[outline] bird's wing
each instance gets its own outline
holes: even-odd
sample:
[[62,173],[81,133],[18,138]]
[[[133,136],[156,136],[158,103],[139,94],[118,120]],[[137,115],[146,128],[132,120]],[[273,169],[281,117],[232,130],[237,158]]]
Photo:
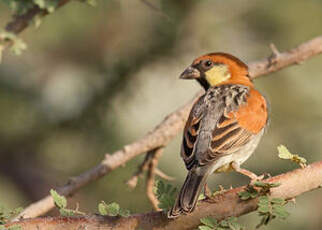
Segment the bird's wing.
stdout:
[[[236,98],[238,94],[231,94],[217,97],[213,100],[207,101],[207,97],[198,100],[191,112],[185,128],[181,154],[189,171],[193,166],[201,165],[205,165],[209,162],[215,161],[221,157],[236,152],[251,140],[253,136],[260,132],[265,126],[267,122],[267,105],[263,96],[257,91],[252,89],[248,92],[243,94],[243,98]],[[228,96],[232,98],[227,99]]]

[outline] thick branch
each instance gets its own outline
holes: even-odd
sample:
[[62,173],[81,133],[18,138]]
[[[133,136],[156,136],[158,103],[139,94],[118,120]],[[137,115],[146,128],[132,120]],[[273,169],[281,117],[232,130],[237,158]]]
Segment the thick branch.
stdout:
[[[165,119],[150,132],[140,139],[128,145],[124,146],[124,148],[111,154],[106,154],[105,159],[100,164],[93,168],[74,178],[64,186],[57,189],[59,193],[68,196],[73,194],[79,189],[89,183],[107,174],[111,171],[126,163],[128,161],[141,154],[165,145],[176,136],[179,131],[183,128],[189,112],[196,97],[185,105],[167,116]],[[301,44],[297,47],[289,51],[280,53],[272,65],[270,57],[257,61],[249,63],[249,69],[251,77],[254,78],[276,71],[291,65],[299,63],[309,58],[322,53],[322,35],[311,40]],[[27,218],[39,216],[45,213],[54,207],[52,197],[48,196],[29,206],[20,214],[18,218],[23,217]],[[198,96],[202,93],[201,91]]]
[[[221,195],[216,196],[216,201],[206,200],[199,203],[195,211],[189,215],[180,217],[176,219],[167,219],[166,215],[162,212],[152,212],[144,214],[139,214],[133,215],[127,218],[121,217],[113,217],[91,216],[63,218],[64,217],[48,217],[22,220],[9,225],[17,224],[21,225],[23,230],[36,229],[48,230],[51,229],[85,229],[89,230],[94,229],[132,230],[136,229],[149,230],[190,230],[195,229],[200,223],[200,218],[210,216],[220,220],[224,219],[230,216],[240,216],[256,210],[257,208],[257,199],[242,201],[237,194],[246,187],[240,187],[226,191]],[[303,169],[299,169],[265,180],[266,182],[282,184],[278,187],[271,189],[271,197],[278,197],[286,199],[290,199],[317,188],[321,187],[322,183],[322,161],[311,164]]]

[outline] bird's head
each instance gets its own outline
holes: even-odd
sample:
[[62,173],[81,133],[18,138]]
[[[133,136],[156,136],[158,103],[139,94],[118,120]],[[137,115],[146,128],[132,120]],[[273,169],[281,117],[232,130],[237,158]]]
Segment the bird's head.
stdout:
[[223,84],[240,84],[249,86],[253,86],[251,79],[249,78],[247,65],[237,58],[229,54],[223,53],[212,53],[201,56],[193,61],[193,62],[180,76],[181,79],[196,79],[206,90],[211,87]]

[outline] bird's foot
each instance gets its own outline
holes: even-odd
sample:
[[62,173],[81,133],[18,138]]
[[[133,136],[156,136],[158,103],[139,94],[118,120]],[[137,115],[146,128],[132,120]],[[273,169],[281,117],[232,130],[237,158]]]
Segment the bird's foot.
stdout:
[[250,184],[251,185],[253,185],[256,181],[260,181],[263,180],[265,176],[269,175],[270,177],[270,175],[265,173],[261,175],[259,175],[259,176],[252,172],[246,169],[240,168],[240,165],[235,162],[232,162],[231,165],[232,167],[235,171],[248,177],[251,179]]

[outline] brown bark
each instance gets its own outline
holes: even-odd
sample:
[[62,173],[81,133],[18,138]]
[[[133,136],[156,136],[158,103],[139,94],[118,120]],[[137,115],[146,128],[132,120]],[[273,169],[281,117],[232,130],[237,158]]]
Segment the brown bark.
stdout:
[[[183,216],[176,219],[167,219],[165,213],[161,212],[153,212],[141,214],[135,214],[129,217],[105,217],[97,215],[92,216],[72,217],[47,217],[21,220],[9,225],[19,224],[23,230],[36,229],[48,230],[55,229],[85,229],[89,230],[93,229],[134,230],[134,229],[151,230],[190,230],[195,229],[200,223],[200,218],[211,216],[219,220],[225,219],[230,216],[240,216],[256,210],[257,208],[257,199],[242,201],[237,194],[246,187],[238,187],[240,188],[231,189],[220,195],[216,196],[214,200],[209,200],[201,201],[194,212],[186,216]],[[278,187],[271,189],[271,197],[278,197],[286,199],[290,199],[317,188],[321,187],[322,183],[322,161],[312,164],[302,169],[297,169],[290,172],[273,177],[264,181],[272,183],[278,183],[282,184]]]

